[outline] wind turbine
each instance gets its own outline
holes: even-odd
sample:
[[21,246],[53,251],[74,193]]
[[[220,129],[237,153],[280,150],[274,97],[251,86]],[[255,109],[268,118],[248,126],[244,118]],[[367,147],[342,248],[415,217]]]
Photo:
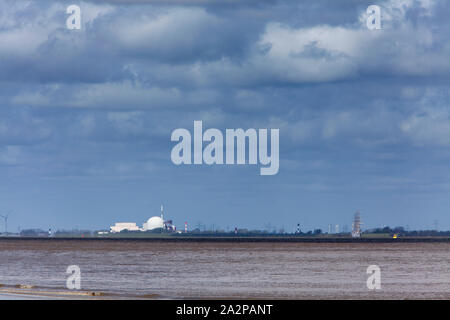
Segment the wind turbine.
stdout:
[[5,223],[5,235],[7,235],[7,223],[9,215],[9,213],[6,215],[0,215],[0,217],[4,219]]

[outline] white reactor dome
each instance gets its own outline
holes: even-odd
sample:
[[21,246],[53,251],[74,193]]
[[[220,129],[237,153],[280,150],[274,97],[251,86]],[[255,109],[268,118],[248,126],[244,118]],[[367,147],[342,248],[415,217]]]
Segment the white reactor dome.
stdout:
[[151,230],[159,228],[163,228],[164,226],[164,222],[162,218],[157,216],[156,216],[149,218],[146,224],[146,228],[147,230]]

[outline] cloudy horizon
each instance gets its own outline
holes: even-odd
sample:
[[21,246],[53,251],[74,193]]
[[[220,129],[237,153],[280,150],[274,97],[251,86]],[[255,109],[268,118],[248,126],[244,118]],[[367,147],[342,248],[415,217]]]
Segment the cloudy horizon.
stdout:
[[[432,229],[438,220],[440,230],[450,230],[450,172],[449,168],[450,152],[450,4],[444,0],[328,1],[208,1],[204,0],[170,1],[43,1],[7,0],[0,4],[0,174],[0,214],[12,210],[8,223],[9,232],[19,228],[68,229],[75,228],[104,229],[120,220],[141,223],[159,212],[160,203],[179,229],[187,221],[192,228],[200,222],[217,227],[263,229],[269,224],[291,232],[299,222],[304,230],[326,229],[329,224],[350,227],[353,213],[360,210],[365,228],[407,226],[411,229]],[[203,121],[204,128],[276,128],[280,130],[280,164],[277,176],[260,176],[256,166],[176,166],[171,161],[171,132],[177,128],[193,129],[194,120]],[[79,5],[82,15],[82,30],[68,30],[66,7],[71,4]],[[382,30],[368,30],[366,8],[372,4],[381,6]]]

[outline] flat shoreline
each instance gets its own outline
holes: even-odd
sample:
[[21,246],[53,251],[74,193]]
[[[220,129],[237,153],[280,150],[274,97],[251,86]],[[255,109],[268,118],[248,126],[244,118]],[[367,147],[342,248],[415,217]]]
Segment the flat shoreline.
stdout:
[[378,238],[374,237],[366,238],[332,237],[301,237],[279,236],[267,236],[263,237],[243,236],[224,237],[218,236],[165,236],[143,237],[8,237],[0,237],[0,241],[87,241],[122,241],[145,242],[218,242],[245,243],[257,242],[276,243],[450,243],[450,237],[416,237],[390,238],[382,237]]
[[11,286],[0,285],[0,300],[53,300],[78,299],[82,300],[89,299],[105,299],[102,292],[97,292],[78,290],[70,291],[72,290],[52,289],[42,289],[32,286],[29,288],[22,289],[20,288],[14,288]]

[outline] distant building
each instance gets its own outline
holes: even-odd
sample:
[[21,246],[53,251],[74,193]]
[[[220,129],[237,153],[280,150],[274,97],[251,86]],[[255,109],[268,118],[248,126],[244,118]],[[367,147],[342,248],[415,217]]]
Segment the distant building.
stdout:
[[169,231],[176,231],[176,229],[173,225],[173,224],[172,220],[164,220],[164,216],[163,207],[161,204],[161,215],[160,217],[156,216],[152,217],[151,218],[147,220],[147,222],[143,224],[143,231],[149,231],[157,229],[163,229]]
[[156,216],[154,216],[147,220],[147,222],[143,224],[143,231],[148,231],[160,228],[164,228],[164,222],[163,218]]
[[113,226],[110,227],[111,233],[115,233],[120,232],[125,230],[132,231],[150,231],[158,229],[161,229],[174,232],[176,229],[171,220],[164,221],[163,208],[161,204],[161,216],[154,216],[150,218],[144,223],[142,228],[140,228],[134,223],[117,223]]
[[123,223],[115,223],[115,225],[110,227],[111,234],[112,233],[117,233],[125,230],[132,231],[140,231],[141,229],[134,223],[125,222]]

